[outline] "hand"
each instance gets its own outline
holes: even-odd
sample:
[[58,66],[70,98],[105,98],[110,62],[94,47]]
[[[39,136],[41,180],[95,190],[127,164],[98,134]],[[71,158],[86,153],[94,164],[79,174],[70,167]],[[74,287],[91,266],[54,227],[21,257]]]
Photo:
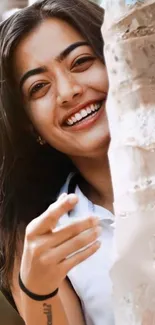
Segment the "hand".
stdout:
[[[61,283],[65,278],[67,274],[71,269],[94,253],[100,247],[100,243],[97,240],[100,231],[98,218],[92,217],[73,223],[62,229],[55,231],[58,220],[62,215],[73,209],[78,200],[77,196],[74,194],[64,194],[42,214],[42,215],[30,222],[26,229],[23,253],[22,257],[20,274],[23,282],[27,289],[36,294],[41,295],[46,295],[53,292],[55,289],[59,287]],[[78,253],[77,251],[81,249],[84,249]],[[92,244],[91,246],[87,247],[85,246]]]

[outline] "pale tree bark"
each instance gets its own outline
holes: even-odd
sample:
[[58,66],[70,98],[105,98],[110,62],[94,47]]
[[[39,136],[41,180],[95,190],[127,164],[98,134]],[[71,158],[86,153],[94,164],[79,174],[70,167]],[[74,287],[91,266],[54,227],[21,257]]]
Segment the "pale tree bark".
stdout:
[[0,12],[5,12],[3,11],[9,10],[13,8],[25,8],[23,7],[27,6],[28,2],[28,0],[0,0]]
[[[35,2],[37,1],[35,0],[28,0],[28,4],[30,5],[34,3]],[[101,2],[101,0],[90,0],[98,4],[102,3]]]
[[7,18],[17,10],[15,9],[18,9],[26,7],[28,4],[28,0],[0,0],[0,20],[6,19]]
[[155,0],[104,0],[105,18],[102,30],[105,43],[104,50],[110,85],[107,103],[107,111],[111,136],[111,143],[109,151],[109,156],[114,194],[114,208],[116,216],[115,240],[114,244],[115,250],[115,261],[111,271],[111,277],[113,282],[114,304],[116,325],[155,325],[155,319]]
[[28,0],[28,5],[31,5],[37,1],[35,0]]

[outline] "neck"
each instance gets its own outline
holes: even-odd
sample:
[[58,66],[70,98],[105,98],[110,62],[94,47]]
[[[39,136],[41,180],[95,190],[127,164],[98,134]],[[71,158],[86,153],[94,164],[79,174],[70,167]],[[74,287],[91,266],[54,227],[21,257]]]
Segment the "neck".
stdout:
[[87,184],[83,184],[82,183],[81,188],[85,195],[94,203],[103,206],[112,212],[113,212],[113,193],[111,180],[109,164],[107,154],[107,150],[104,154],[92,158],[84,157],[80,157],[72,158],[73,161],[76,166],[85,180]]

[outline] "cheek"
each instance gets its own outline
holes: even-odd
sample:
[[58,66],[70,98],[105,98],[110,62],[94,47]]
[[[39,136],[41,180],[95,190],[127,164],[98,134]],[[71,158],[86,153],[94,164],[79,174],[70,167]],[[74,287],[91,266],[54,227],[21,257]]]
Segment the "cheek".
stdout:
[[89,86],[95,87],[98,91],[105,92],[107,93],[108,91],[109,85],[107,72],[106,68],[102,63],[98,63],[96,67],[93,72],[93,78],[91,78],[91,80],[89,84]]
[[32,122],[37,128],[40,127],[44,128],[42,127],[48,126],[48,124],[54,123],[54,101],[55,100],[50,97],[48,95],[43,98],[30,103],[28,110],[28,113],[30,118]]

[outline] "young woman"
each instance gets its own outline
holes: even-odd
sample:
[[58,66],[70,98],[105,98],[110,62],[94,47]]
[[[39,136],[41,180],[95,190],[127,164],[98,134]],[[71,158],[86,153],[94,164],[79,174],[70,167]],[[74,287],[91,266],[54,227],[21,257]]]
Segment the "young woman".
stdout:
[[0,150],[1,154],[1,181],[0,185],[1,195],[0,233],[1,247],[1,286],[4,293],[11,301],[12,297],[19,312],[27,325],[36,324],[40,325],[51,324],[55,325],[62,324],[113,325],[112,289],[109,274],[112,256],[113,218],[112,209],[113,196],[107,154],[109,142],[109,133],[105,110],[105,104],[108,88],[107,74],[103,59],[103,44],[100,30],[103,18],[103,9],[86,0],[44,0],[20,11],[1,24],[0,38],[1,64],[0,128],[1,136]]

